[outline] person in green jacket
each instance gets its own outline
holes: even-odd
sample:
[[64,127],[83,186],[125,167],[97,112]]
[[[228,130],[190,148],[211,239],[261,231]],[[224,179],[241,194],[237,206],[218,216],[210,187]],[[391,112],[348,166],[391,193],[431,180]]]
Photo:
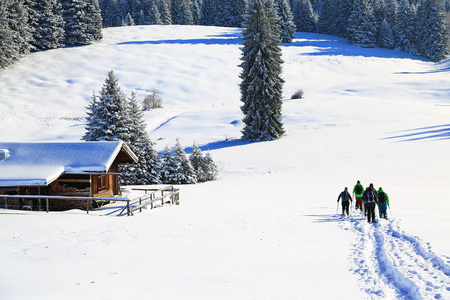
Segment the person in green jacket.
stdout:
[[356,186],[355,184],[353,191],[353,195],[355,199],[355,208],[358,209],[363,210],[362,195],[363,197],[364,190],[363,186],[358,179]]
[[389,205],[389,197],[383,190],[381,186],[377,192],[378,198],[378,207],[380,219],[381,218],[387,219],[387,208]]

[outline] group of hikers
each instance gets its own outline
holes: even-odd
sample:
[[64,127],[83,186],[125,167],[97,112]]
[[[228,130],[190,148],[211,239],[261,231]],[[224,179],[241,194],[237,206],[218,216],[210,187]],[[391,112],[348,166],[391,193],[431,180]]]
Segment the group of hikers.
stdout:
[[[381,218],[387,219],[387,209],[389,205],[389,200],[388,196],[381,187],[377,191],[374,187],[372,183],[364,189],[364,188],[359,179],[353,189],[353,194],[355,198],[355,209],[365,213],[367,217],[368,222],[371,223],[375,222],[375,207],[378,206],[379,216]],[[353,200],[349,192],[347,187],[345,187],[344,191],[340,193],[337,202],[341,200],[342,206],[342,215],[349,214],[350,202],[354,201]]]

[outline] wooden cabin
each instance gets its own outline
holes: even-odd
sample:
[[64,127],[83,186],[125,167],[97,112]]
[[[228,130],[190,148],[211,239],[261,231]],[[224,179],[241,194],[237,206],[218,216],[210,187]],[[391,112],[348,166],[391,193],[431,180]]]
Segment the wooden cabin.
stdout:
[[[52,210],[62,210],[65,205],[69,208],[78,207],[82,208],[84,202],[73,200],[73,196],[94,197],[113,197],[121,194],[118,169],[119,164],[130,164],[137,163],[137,157],[123,141],[103,141],[101,142],[46,143],[0,143],[0,194],[7,195],[37,195],[64,196],[71,197],[72,200],[62,201],[51,201]],[[36,209],[38,199],[18,199],[11,199],[10,205],[19,209],[26,206]],[[8,205],[8,203],[3,204],[0,200],[0,207]],[[95,201],[91,204],[95,207],[97,203]]]

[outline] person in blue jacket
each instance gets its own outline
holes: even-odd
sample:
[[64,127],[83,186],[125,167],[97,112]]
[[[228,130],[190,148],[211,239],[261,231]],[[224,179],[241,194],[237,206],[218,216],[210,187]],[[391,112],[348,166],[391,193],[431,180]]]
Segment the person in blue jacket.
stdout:
[[342,215],[345,215],[345,212],[348,216],[349,214],[350,201],[351,203],[352,201],[352,199],[347,187],[345,187],[344,191],[339,194],[337,201],[338,203],[341,198],[342,200]]

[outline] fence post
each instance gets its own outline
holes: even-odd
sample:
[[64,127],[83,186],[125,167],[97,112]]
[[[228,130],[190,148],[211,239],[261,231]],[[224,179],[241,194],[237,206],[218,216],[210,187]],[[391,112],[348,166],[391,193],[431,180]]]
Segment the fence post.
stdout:
[[[142,203],[142,199],[140,196],[139,201],[139,205],[141,206]],[[140,212],[142,212],[142,207],[141,207],[140,208]]]
[[129,217],[131,213],[130,206],[130,201],[127,201],[127,214]]
[[50,199],[46,198],[46,212],[49,213],[49,200]]

